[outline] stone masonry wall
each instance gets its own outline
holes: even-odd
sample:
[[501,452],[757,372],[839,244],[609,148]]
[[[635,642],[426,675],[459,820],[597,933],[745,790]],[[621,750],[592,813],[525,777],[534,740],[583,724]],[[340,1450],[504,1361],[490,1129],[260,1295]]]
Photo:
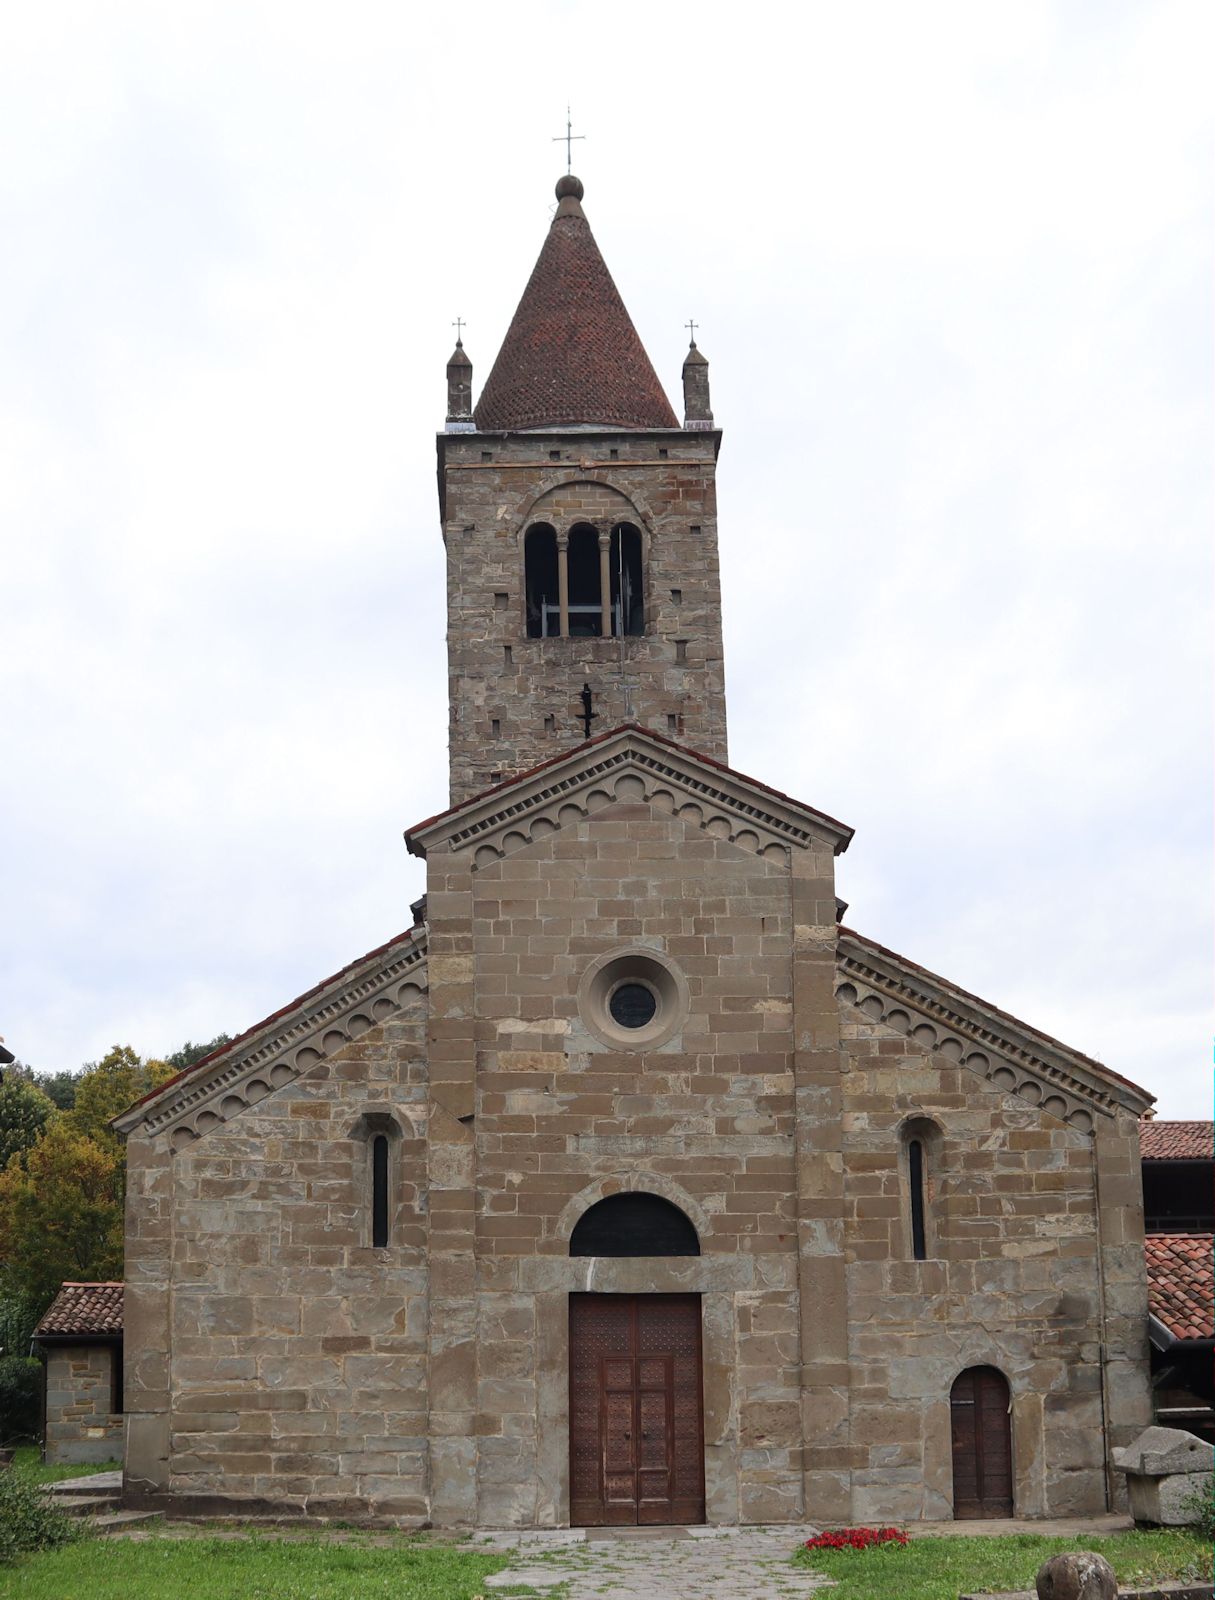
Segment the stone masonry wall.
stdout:
[[[617,803],[474,874],[472,890],[477,1003],[476,1220],[478,1258],[478,1518],[486,1524],[554,1524],[568,1519],[568,1296],[571,1291],[700,1291],[704,1297],[707,1494],[710,1522],[793,1520],[801,1514],[795,1162],[791,1057],[790,883],[787,862],[766,860],[642,804]],[[614,1048],[598,1039],[582,1019],[577,990],[589,963],[627,944],[662,951],[686,977],[689,1011],[676,1036],[650,1053]],[[577,1218],[594,1199],[627,1187],[649,1188],[679,1203],[698,1225],[703,1253],[700,1259],[595,1261],[569,1258],[569,1237]]]
[[[653,434],[441,435],[445,542],[447,554],[451,796],[453,804],[572,748],[585,739],[578,697],[585,681],[594,692],[595,734],[631,720],[718,759],[726,759],[726,724],[715,496],[715,434],[674,432]],[[646,634],[626,639],[526,637],[523,535],[534,521],[548,521],[562,536],[575,522],[591,522],[606,537],[615,521],[633,522],[643,533]]]
[[[1013,1095],[1001,1094],[964,1065],[932,1050],[928,1024],[923,1044],[845,1004],[842,1009],[846,1052],[844,1161],[848,1235],[853,1509],[859,1519],[947,1518],[953,1513],[949,1396],[955,1376],[966,1367],[992,1364],[1010,1383],[1017,1515],[1034,1517],[1100,1514],[1107,1509],[1102,1354],[1108,1289],[1101,1284],[1094,1138]],[[941,1137],[929,1140],[929,1260],[912,1260],[905,1173],[900,1164],[900,1127],[911,1117],[932,1119]],[[1145,1373],[1125,1358],[1124,1408],[1135,1415],[1147,1392]],[[1137,1336],[1141,1347],[1145,1317],[1140,1309]]]
[[[421,1522],[427,1515],[427,1433],[425,1145],[426,1095],[424,999],[414,1009],[373,1028],[318,1067],[174,1155],[170,1386],[171,1410],[167,1487],[174,1494],[213,1502],[300,1507],[335,1515],[370,1513]],[[371,1246],[368,1116],[374,1130],[396,1124],[391,1139],[391,1238],[387,1249]]]
[[121,1346],[107,1344],[51,1345],[46,1351],[46,1425],[43,1457],[48,1464],[94,1463],[121,1458],[123,1447],[123,1415],[112,1411],[114,1388],[114,1361],[121,1361]]

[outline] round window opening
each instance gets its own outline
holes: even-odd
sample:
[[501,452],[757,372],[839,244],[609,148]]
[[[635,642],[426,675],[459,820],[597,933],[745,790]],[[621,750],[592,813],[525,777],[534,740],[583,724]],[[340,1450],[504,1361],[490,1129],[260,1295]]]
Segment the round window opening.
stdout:
[[588,1030],[609,1048],[643,1051],[657,1049],[674,1037],[689,1012],[688,982],[664,953],[632,946],[595,960],[581,977],[578,992],[579,1013]]
[[643,1028],[654,1019],[658,1008],[657,997],[649,987],[635,981],[625,981],[615,988],[611,994],[608,1007],[611,1017],[619,1026],[630,1029]]

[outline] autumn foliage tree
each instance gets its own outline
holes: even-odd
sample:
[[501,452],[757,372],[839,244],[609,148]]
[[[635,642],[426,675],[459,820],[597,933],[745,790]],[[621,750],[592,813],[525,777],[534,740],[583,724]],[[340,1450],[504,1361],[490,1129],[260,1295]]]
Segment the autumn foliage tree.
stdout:
[[[123,1212],[125,1185],[125,1150],[109,1122],[173,1075],[178,1062],[142,1058],[128,1045],[115,1045],[101,1061],[87,1065],[73,1080],[70,1106],[60,1108],[26,1073],[10,1072],[0,1084],[0,1303],[22,1324],[43,1312],[64,1280],[110,1280],[123,1276]],[[227,1038],[222,1036],[210,1046],[187,1044],[175,1056],[195,1058]]]
[[174,1074],[174,1069],[166,1062],[153,1059],[145,1061],[129,1046],[115,1045],[101,1061],[86,1067],[77,1084],[73,1108],[64,1114],[64,1122],[77,1132],[115,1151],[120,1151],[120,1142],[109,1126],[111,1120]]
[[63,1117],[51,1121],[40,1139],[21,1156],[14,1157],[0,1176],[0,1291],[26,1303],[45,1307],[64,1280],[116,1279],[122,1276],[124,1171],[120,1151],[74,1130]]

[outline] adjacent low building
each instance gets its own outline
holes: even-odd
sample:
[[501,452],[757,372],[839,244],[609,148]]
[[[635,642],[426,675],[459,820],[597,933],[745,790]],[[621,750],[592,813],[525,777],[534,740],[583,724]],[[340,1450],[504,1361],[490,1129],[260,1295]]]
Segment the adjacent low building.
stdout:
[[123,1457],[123,1284],[118,1282],[66,1282],[34,1331],[34,1346],[45,1367],[43,1435],[43,1457],[48,1464],[95,1463]]
[[1211,1364],[1215,1347],[1215,1265],[1215,1124],[1209,1121],[1166,1121],[1144,1120],[1140,1132],[1143,1178],[1154,1413],[1159,1423],[1185,1429],[1215,1443],[1215,1383]]

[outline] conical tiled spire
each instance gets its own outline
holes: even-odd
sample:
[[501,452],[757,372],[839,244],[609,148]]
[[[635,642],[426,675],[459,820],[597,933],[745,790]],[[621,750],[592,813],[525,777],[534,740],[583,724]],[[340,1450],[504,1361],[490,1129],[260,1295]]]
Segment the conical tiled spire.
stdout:
[[557,184],[558,211],[473,415],[479,431],[511,431],[577,425],[598,425],[628,429],[675,429],[679,425],[597,246],[580,205],[584,187],[578,179],[567,175]]

